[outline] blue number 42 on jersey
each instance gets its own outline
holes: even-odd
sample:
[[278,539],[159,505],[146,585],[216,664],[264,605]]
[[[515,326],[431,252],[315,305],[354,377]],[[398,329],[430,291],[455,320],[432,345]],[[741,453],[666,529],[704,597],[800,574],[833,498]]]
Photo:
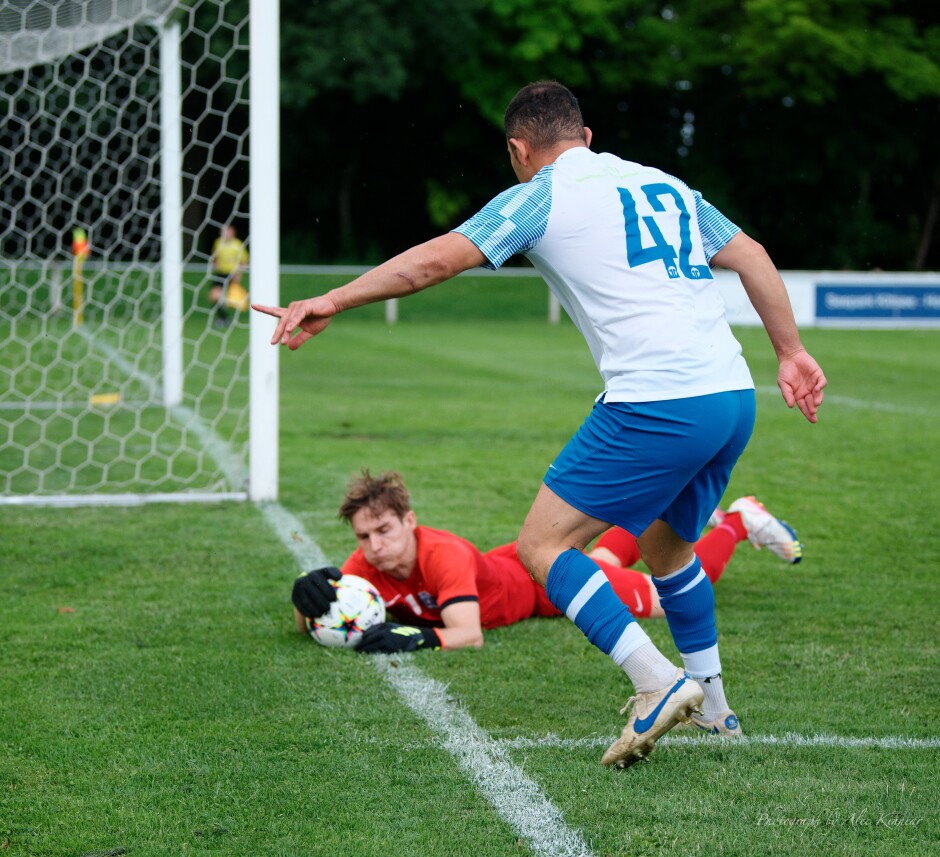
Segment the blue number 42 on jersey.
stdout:
[[664,237],[663,233],[656,221],[655,215],[643,216],[642,219],[653,240],[653,245],[643,247],[636,202],[628,188],[618,188],[624,213],[627,258],[630,266],[635,267],[658,261],[662,262],[669,277],[674,280],[682,276],[693,279],[713,279],[709,266],[691,264],[692,243],[691,234],[691,217],[681,193],[675,188],[665,183],[659,182],[641,186],[640,190],[644,193],[647,201],[654,212],[668,213],[663,198],[671,200],[679,213],[679,244],[678,249]]

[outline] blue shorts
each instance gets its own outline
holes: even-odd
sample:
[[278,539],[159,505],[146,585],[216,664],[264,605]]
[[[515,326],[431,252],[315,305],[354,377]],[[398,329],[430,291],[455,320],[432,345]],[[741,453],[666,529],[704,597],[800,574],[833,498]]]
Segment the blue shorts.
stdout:
[[663,519],[683,540],[695,542],[726,490],[732,470],[750,438],[755,421],[756,401],[753,389],[680,399],[641,403],[596,403],[588,418],[550,466],[543,482],[556,494],[583,513],[622,528],[639,537],[656,519]]

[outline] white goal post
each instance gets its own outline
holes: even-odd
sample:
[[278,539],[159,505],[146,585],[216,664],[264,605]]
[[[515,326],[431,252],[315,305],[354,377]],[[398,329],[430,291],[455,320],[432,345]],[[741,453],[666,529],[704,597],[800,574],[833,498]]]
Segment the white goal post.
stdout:
[[[256,303],[279,304],[279,3],[261,0],[8,0],[0,5],[0,98],[5,118],[0,134],[0,341],[0,505],[76,505],[278,498],[278,349],[269,346],[272,321],[248,311],[245,288]],[[244,257],[226,241],[216,255],[216,239],[230,226],[244,244]]]

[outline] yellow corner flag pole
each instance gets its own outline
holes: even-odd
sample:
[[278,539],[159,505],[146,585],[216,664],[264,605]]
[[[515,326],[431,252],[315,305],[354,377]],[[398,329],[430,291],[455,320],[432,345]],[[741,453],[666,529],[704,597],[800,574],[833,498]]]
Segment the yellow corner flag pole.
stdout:
[[72,233],[73,273],[73,327],[82,325],[84,318],[83,312],[84,294],[84,280],[83,273],[84,263],[88,256],[90,251],[85,230],[81,228],[75,228]]

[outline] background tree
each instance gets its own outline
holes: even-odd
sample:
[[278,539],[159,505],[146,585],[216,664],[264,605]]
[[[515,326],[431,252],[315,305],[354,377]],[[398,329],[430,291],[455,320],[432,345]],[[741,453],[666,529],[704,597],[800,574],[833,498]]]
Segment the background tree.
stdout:
[[354,261],[375,260],[429,232],[433,224],[428,202],[435,199],[435,188],[454,170],[459,170],[459,152],[479,136],[477,111],[463,109],[459,94],[444,73],[449,63],[460,62],[476,41],[476,0],[287,0],[282,5],[282,66],[284,201],[284,254],[286,258]]
[[639,0],[397,0],[282,0],[284,256],[295,261],[374,261],[459,222],[512,180],[499,123],[504,105],[521,84],[540,78],[560,79],[575,90],[599,148],[662,167],[688,181],[766,245],[783,268],[939,268],[940,171],[935,153],[940,121],[940,7],[932,0],[680,0],[667,5]]

